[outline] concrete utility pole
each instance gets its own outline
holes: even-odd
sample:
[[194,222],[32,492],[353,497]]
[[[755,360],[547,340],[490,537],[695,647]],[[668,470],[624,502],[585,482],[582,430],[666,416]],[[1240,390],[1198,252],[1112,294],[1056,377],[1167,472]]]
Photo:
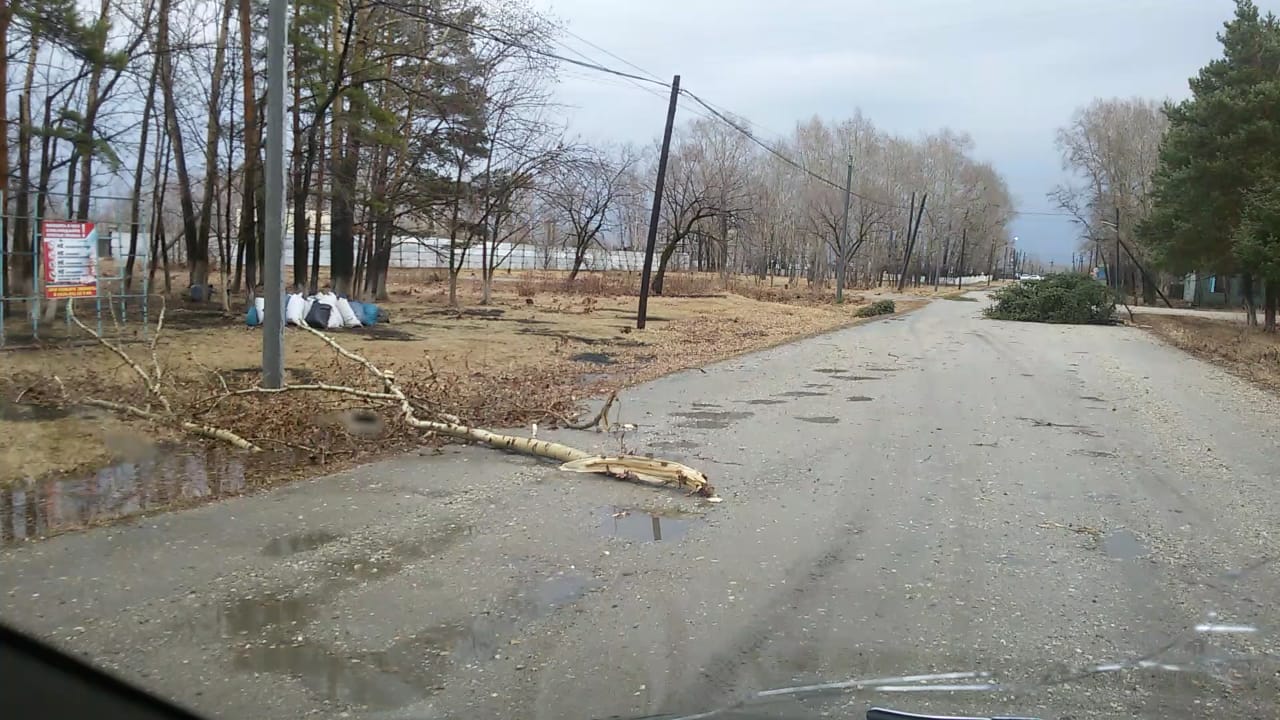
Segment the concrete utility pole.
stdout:
[[649,288],[658,227],[660,220],[661,204],[668,158],[679,94],[680,76],[676,74],[673,79],[656,180],[642,273],[639,304],[636,325],[636,329],[644,329],[646,323]]
[[849,155],[848,160],[843,212],[840,235],[839,250],[836,301],[837,305],[844,302],[843,292],[849,258],[846,254],[848,250],[848,229],[851,200],[851,187],[853,171],[853,156]]
[[263,322],[262,351],[263,387],[282,388],[284,381],[283,303],[284,297],[283,254],[284,214],[284,136],[285,46],[287,42],[287,0],[270,0],[268,15],[267,73],[268,77],[265,173],[265,238],[263,280],[265,308]]

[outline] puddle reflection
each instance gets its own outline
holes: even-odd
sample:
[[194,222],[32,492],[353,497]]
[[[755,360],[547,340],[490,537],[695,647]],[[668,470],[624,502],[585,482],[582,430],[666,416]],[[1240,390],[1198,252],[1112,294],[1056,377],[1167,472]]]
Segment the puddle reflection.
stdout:
[[50,478],[0,489],[0,543],[8,544],[114,519],[131,516],[177,503],[238,494],[246,488],[244,459],[239,455],[220,449],[175,452],[161,447],[155,455],[144,460],[117,464],[89,474]]

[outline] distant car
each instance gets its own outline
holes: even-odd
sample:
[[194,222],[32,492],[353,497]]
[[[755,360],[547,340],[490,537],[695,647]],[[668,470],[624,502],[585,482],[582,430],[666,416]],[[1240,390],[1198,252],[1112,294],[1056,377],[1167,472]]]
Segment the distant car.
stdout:
[[1018,279],[1021,281],[1042,280],[1043,276],[1036,274],[1020,274]]

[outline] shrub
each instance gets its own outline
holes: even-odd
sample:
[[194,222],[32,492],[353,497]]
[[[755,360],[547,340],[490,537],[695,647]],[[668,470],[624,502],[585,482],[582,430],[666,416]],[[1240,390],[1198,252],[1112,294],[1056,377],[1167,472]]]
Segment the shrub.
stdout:
[[886,314],[890,314],[895,312],[895,305],[893,300],[881,300],[862,307],[856,313],[857,317],[866,318]]
[[995,319],[1034,322],[1080,324],[1112,323],[1115,310],[1115,300],[1110,290],[1103,284],[1084,274],[1061,273],[1048,276],[1044,279],[1014,283],[993,292],[994,304],[984,309],[984,316]]

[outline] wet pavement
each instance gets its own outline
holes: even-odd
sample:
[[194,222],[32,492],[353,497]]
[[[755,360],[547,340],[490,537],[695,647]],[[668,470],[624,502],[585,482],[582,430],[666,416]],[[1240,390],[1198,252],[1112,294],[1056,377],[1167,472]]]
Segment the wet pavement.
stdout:
[[[915,313],[667,377],[622,394],[622,434],[555,431],[539,435],[603,452],[651,453],[693,464],[709,474],[725,501],[715,506],[679,493],[558,471],[552,465],[477,448],[448,447],[440,457],[405,456],[342,473],[173,513],[144,512],[162,498],[235,494],[247,481],[234,456],[179,458],[68,480],[55,490],[8,493],[1,508],[13,545],[0,551],[3,617],[210,716],[232,718],[636,717],[658,713],[686,714],[747,703],[750,717],[850,717],[872,704],[951,714],[1021,714],[1045,717],[1272,717],[1280,693],[1275,682],[1277,576],[1279,501],[1273,450],[1280,442],[1280,402],[1132,329],[1007,325],[978,318],[978,303],[935,303]],[[131,517],[123,522],[37,541],[48,529],[91,524],[114,514]],[[839,693],[811,689],[843,681]]]

